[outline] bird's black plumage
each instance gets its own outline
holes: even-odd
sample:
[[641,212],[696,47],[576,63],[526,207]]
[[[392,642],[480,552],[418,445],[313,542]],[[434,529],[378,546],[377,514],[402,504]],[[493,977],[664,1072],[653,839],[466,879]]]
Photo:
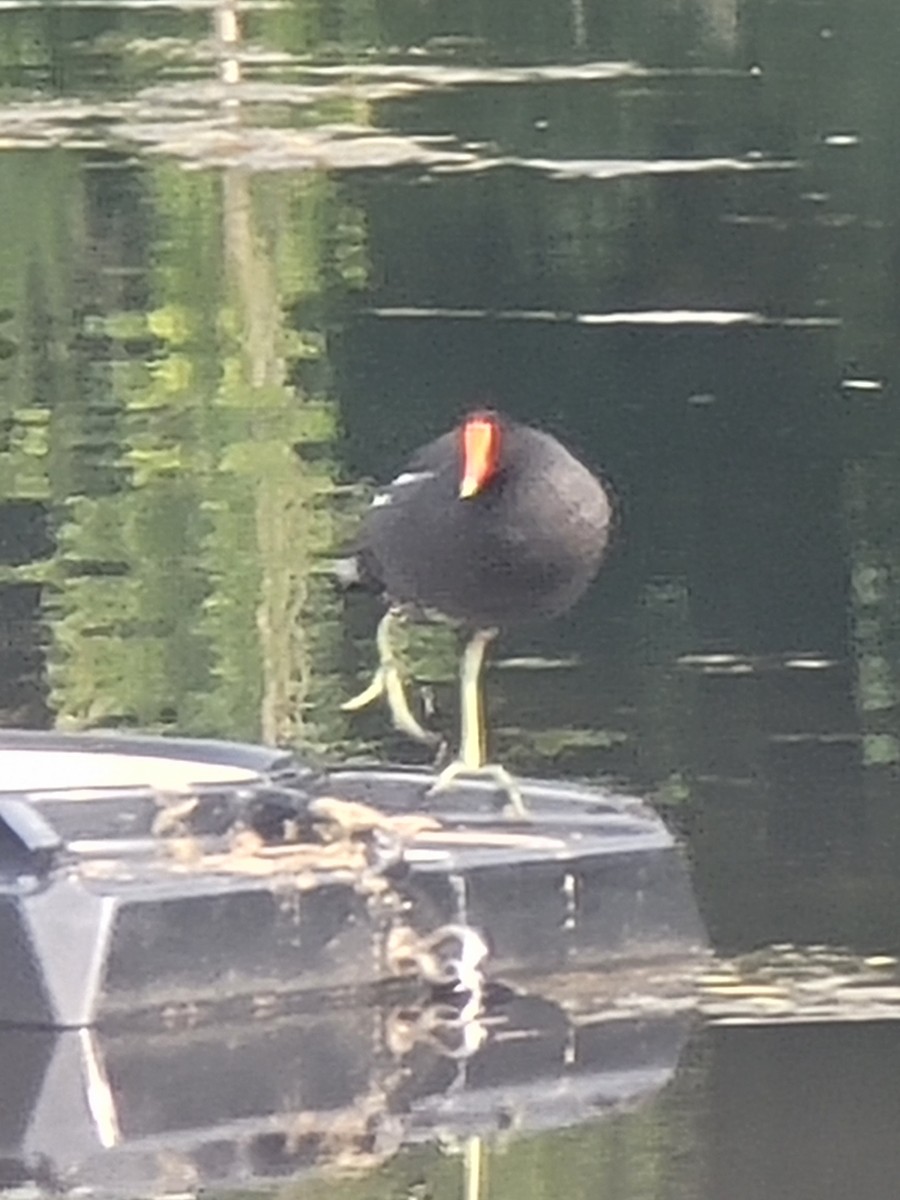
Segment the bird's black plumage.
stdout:
[[598,479],[551,435],[491,413],[481,418],[495,423],[498,440],[494,470],[477,494],[462,498],[459,493],[463,469],[462,425],[415,452],[395,479],[377,493],[364,519],[356,545],[361,575],[378,585],[394,604],[413,605],[481,629],[560,614],[579,598],[599,568],[609,537],[612,512],[610,497]]

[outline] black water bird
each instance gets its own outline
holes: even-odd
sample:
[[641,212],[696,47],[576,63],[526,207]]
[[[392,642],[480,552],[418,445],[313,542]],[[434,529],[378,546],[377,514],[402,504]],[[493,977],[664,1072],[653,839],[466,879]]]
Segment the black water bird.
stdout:
[[444,788],[460,774],[488,774],[497,780],[521,812],[521,799],[508,773],[499,765],[486,763],[481,678],[485,650],[502,626],[562,614],[580,597],[599,569],[610,536],[612,500],[600,481],[551,435],[487,410],[468,415],[459,426],[418,450],[390,483],[376,493],[362,523],[352,564],[356,577],[383,592],[390,606],[378,629],[379,666],[370,686],[343,706],[354,711],[385,695],[396,727],[421,741],[435,740],[410,711],[390,634],[392,621],[406,612],[448,619],[471,631],[461,668],[461,736],[459,756],[440,774],[434,790]]

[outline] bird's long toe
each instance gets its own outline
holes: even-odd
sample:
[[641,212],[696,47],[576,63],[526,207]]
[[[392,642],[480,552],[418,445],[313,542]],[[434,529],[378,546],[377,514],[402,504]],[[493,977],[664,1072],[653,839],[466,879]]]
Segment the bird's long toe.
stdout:
[[365,689],[342,703],[340,707],[342,711],[356,712],[374,703],[384,695],[386,691],[383,668],[379,667],[374,674],[370,682]]
[[390,664],[380,666],[365,689],[341,704],[342,711],[357,712],[384,698],[387,704],[394,727],[411,738],[428,745],[434,745],[440,740],[439,735],[426,729],[413,713],[408,700],[402,675],[395,666]]
[[447,765],[439,774],[434,784],[429,788],[428,795],[432,796],[446,792],[462,779],[485,780],[493,784],[498,793],[506,797],[508,815],[525,819],[529,819],[529,813],[524,801],[520,787],[509,771],[499,763],[484,763],[478,766],[471,765],[460,759],[456,759]]
[[428,730],[417,719],[410,708],[403,679],[398,669],[391,665],[381,668],[384,679],[384,689],[394,727],[411,738],[429,745],[436,745],[440,740],[440,735]]

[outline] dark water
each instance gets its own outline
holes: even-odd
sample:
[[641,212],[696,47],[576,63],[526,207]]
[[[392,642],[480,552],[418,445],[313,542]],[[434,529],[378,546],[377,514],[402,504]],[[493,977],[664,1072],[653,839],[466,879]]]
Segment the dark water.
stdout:
[[[415,757],[378,713],[352,718],[338,708],[371,668],[375,605],[337,596],[323,569],[366,503],[360,481],[387,476],[413,448],[485,400],[557,432],[610,477],[621,504],[619,543],[598,585],[570,618],[502,638],[489,684],[496,753],[517,770],[605,779],[653,797],[687,838],[699,897],[717,950],[731,954],[778,942],[823,943],[859,953],[900,953],[900,450],[897,390],[900,12],[892,0],[613,0],[296,2],[245,8],[236,33],[228,7],[8,5],[0,15],[0,717],[6,725],[76,728],[106,725],[283,742],[324,757],[356,752]],[[900,1104],[892,1071],[898,1026],[883,1024],[708,1029],[695,1035],[674,1084],[656,1102],[612,1122],[490,1151],[487,1192],[696,1198],[894,1196]],[[459,1161],[433,1151],[345,1185],[361,1195],[460,1195]],[[455,725],[454,644],[438,632],[417,634],[410,652],[444,729]]]

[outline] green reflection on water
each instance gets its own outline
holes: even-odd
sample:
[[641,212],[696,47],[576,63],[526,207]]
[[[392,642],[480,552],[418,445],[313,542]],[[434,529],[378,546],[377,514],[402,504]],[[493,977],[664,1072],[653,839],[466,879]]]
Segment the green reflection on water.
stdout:
[[[49,704],[63,726],[118,724],[315,745],[335,739],[338,703],[331,664],[338,635],[334,591],[315,569],[335,541],[337,516],[329,506],[337,472],[328,448],[338,432],[320,323],[287,328],[288,308],[324,313],[330,291],[355,285],[362,269],[360,215],[331,200],[332,185],[323,177],[255,179],[244,174],[189,175],[164,165],[129,176],[138,203],[117,215],[153,224],[155,249],[152,267],[104,273],[102,236],[117,223],[91,210],[85,175],[71,156],[18,156],[0,175],[9,222],[0,246],[3,302],[14,314],[6,324],[17,351],[6,368],[3,417],[9,431],[0,466],[6,498],[42,502],[55,532],[54,553],[15,572],[47,583],[44,611],[49,623]],[[296,455],[297,445],[325,448],[313,457]]]

